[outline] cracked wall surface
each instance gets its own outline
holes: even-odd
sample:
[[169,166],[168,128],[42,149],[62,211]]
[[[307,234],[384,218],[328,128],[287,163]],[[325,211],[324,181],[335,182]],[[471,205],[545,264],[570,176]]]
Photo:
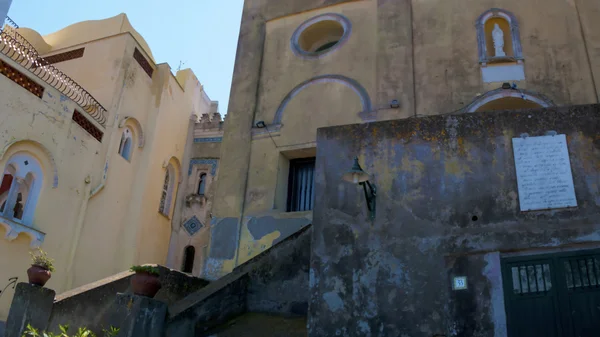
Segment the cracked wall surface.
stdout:
[[[550,252],[567,247],[578,249],[598,244],[600,198],[600,140],[597,135],[600,104],[540,110],[530,110],[450,115],[324,128],[319,130],[316,184],[316,206],[314,211],[310,287],[309,336],[430,336],[437,334],[452,336],[506,336],[500,261],[505,254],[530,254],[534,251]],[[520,212],[511,138],[526,133],[536,137],[551,130],[566,134],[578,208]],[[359,186],[342,181],[342,174],[351,167],[355,154],[377,188],[377,213],[374,221],[369,220],[363,193]],[[453,276],[467,276],[469,289],[461,292],[450,290]]]

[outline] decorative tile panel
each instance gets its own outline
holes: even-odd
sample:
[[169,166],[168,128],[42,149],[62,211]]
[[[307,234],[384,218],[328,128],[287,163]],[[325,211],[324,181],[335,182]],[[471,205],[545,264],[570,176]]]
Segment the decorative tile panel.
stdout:
[[204,227],[204,226],[199,219],[195,216],[193,216],[193,217],[187,220],[183,225],[183,226],[186,230],[190,236],[192,236],[197,233],[200,229]]
[[222,142],[223,137],[212,137],[208,138],[194,138],[194,143],[218,143]]
[[201,164],[205,164],[212,165],[211,171],[211,175],[214,176],[216,175],[216,171],[218,166],[218,159],[203,159],[195,158],[190,160],[190,164],[188,172],[188,175],[191,175],[193,166],[196,165]]

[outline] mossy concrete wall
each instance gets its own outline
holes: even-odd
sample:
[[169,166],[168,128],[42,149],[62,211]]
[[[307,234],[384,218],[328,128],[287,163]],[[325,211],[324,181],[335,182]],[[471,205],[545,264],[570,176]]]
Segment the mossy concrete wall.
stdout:
[[[317,142],[316,205],[314,209],[311,267],[311,301],[309,311],[309,336],[404,336],[505,336],[506,330],[500,260],[506,253],[529,254],[533,252],[551,252],[566,248],[577,249],[600,246],[600,173],[599,104],[552,109],[478,113],[427,117],[319,129]],[[540,136],[551,130],[566,135],[578,208],[520,212],[512,139],[526,132],[531,136]],[[342,180],[343,173],[351,168],[353,156],[358,156],[363,168],[377,187],[377,208],[375,220],[370,221],[362,187]],[[452,291],[452,276],[467,275],[469,289],[459,294]]]

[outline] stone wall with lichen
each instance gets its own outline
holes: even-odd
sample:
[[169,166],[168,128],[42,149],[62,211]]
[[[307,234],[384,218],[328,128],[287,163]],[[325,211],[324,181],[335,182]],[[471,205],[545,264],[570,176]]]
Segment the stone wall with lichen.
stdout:
[[[506,330],[500,264],[502,256],[505,252],[529,253],[533,250],[550,251],[567,247],[594,246],[600,243],[600,171],[600,140],[598,136],[600,104],[552,109],[449,115],[334,127],[319,129],[316,175],[316,199],[314,211],[310,287],[309,336],[430,336],[438,334],[449,336],[506,336]],[[530,136],[544,136],[548,130],[566,134],[578,208],[520,212],[512,139],[526,132]],[[369,219],[364,194],[359,186],[342,180],[342,175],[351,168],[353,156],[358,156],[363,168],[377,186],[377,208],[375,221]],[[457,275],[467,275],[469,291],[451,292],[451,278]]]

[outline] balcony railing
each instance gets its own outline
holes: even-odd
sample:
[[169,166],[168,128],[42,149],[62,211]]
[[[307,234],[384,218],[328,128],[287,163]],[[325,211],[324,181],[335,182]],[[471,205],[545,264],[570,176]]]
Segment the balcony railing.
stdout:
[[[5,24],[18,29],[19,27],[16,22],[11,19],[10,17],[6,16],[5,23]],[[1,26],[0,28],[1,30]]]
[[[10,25],[5,25],[3,30],[0,33],[0,52],[25,68],[42,80],[59,91],[79,105],[82,109],[101,125],[105,127],[107,111],[95,98],[75,81],[41,57],[31,43],[21,35]],[[18,27],[15,23],[14,26]]]

